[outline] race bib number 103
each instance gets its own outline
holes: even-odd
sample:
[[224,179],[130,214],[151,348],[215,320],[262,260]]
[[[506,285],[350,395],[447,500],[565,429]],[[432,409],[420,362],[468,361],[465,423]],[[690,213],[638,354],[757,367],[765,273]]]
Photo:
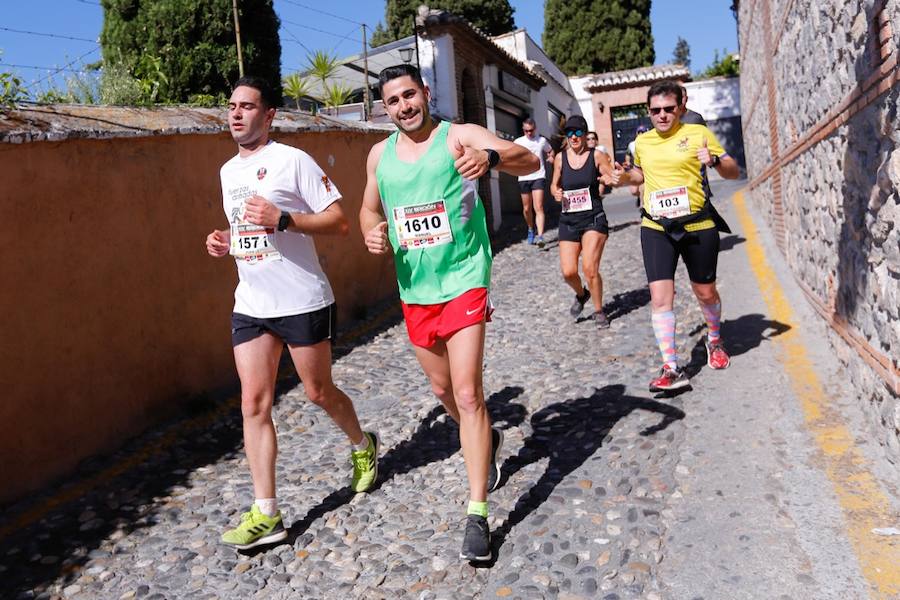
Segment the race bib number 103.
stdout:
[[675,218],[691,214],[688,192],[686,185],[677,187],[654,191],[649,194],[650,198],[650,214],[654,219],[663,218]]

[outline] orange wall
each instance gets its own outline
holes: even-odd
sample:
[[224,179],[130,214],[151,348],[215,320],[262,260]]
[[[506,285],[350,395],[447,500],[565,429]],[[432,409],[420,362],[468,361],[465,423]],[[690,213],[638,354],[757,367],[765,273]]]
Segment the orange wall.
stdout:
[[[3,324],[0,365],[3,394],[0,404],[0,460],[7,475],[0,489],[0,502],[14,498],[70,471],[84,457],[112,449],[151,424],[173,414],[190,395],[223,389],[235,383],[229,323],[237,272],[232,259],[213,259],[206,254],[204,242],[208,231],[226,226],[217,171],[237,149],[227,134],[141,137],[0,145],[0,184],[2,188],[0,312]],[[365,161],[369,148],[385,134],[335,131],[272,135],[278,140],[303,148],[315,158],[341,190],[351,229],[348,237],[322,237],[317,240],[318,251],[334,288],[343,324],[356,309],[397,293],[391,258],[369,256],[364,247],[357,219],[365,178]]]

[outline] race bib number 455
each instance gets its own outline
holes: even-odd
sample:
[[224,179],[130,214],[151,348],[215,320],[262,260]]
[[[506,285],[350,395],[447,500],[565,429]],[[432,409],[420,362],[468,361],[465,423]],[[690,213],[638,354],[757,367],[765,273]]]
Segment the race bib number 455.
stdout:
[[562,213],[570,213],[581,212],[591,210],[592,206],[590,192],[590,188],[583,188],[572,190],[563,190],[562,209]]
[[444,200],[393,208],[393,214],[396,231],[401,248],[408,250],[413,249],[437,246],[452,242],[453,237]]
[[679,186],[677,187],[650,192],[650,208],[649,213],[654,219],[663,218],[675,218],[688,215],[691,213],[687,187],[685,186]]

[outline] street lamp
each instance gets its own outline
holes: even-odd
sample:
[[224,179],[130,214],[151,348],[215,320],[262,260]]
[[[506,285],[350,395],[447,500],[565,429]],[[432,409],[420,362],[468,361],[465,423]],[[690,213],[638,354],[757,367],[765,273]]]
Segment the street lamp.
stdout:
[[408,47],[399,49],[400,56],[404,63],[409,63],[411,62],[414,49]]

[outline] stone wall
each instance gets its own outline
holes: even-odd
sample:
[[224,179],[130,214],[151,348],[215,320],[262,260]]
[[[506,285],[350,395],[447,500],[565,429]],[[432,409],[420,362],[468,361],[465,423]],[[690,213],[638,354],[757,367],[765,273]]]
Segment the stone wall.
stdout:
[[900,22],[900,0],[745,0],[740,3],[739,26],[742,61],[741,91],[744,137],[751,198],[766,216],[782,252],[814,308],[833,327],[833,344],[890,460],[900,463],[900,226],[900,116],[897,109],[900,92],[897,62],[898,32],[891,24]]

